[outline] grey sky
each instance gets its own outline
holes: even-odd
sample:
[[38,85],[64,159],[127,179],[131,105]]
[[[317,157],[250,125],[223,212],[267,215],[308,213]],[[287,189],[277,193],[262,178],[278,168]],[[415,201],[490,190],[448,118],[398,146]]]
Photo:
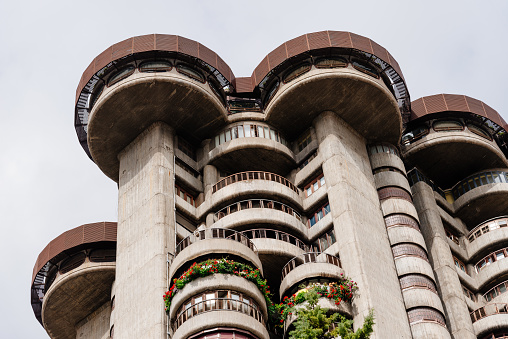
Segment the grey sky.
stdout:
[[30,279],[37,256],[48,242],[67,230],[85,223],[100,221],[116,221],[117,185],[102,174],[81,149],[73,128],[73,108],[76,88],[81,75],[92,59],[107,47],[128,37],[151,33],[177,34],[198,41],[215,51],[229,64],[236,76],[248,76],[266,54],[283,42],[305,33],[323,30],[344,30],[367,36],[388,49],[401,65],[413,101],[422,96],[440,93],[465,94],[486,102],[508,120],[507,90],[503,84],[508,77],[508,66],[505,61],[508,50],[508,1],[500,1],[305,1],[152,1],[13,1],[1,0],[0,5],[0,111],[2,130],[0,137],[0,218],[1,224],[0,251],[3,261],[0,283],[2,298],[0,305],[0,337],[12,339],[23,338],[47,338],[45,332],[35,319],[30,306]]

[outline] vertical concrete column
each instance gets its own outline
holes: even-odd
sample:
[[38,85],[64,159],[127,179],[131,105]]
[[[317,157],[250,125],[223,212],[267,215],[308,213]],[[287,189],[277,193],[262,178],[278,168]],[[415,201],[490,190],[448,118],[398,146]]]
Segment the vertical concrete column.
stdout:
[[174,142],[172,129],[164,123],[155,123],[147,129],[119,154],[120,167],[119,180],[119,201],[117,247],[117,259],[115,285],[115,338],[130,339],[147,338],[167,338],[166,317],[162,296],[167,288],[167,253],[175,251],[174,188]]
[[396,332],[398,338],[412,338],[410,330],[390,246],[367,152],[365,139],[354,131],[343,121],[332,112],[325,112],[313,121],[319,144],[319,151],[324,161],[322,167],[326,182],[328,197],[342,265],[347,275],[357,282],[359,289],[353,303],[355,315],[355,328],[359,327],[371,307],[375,309],[376,324],[372,339],[392,338]]
[[438,291],[444,304],[447,321],[454,339],[474,339],[476,338],[466,302],[462,290],[461,284],[456,271],[454,262],[439,212],[432,188],[423,182],[417,182],[412,188],[414,203],[420,218],[421,228],[429,253],[429,259],[434,270],[435,276],[438,282]]
[[[217,183],[218,173],[217,168],[212,165],[205,165],[203,169],[203,182],[205,197],[205,201],[210,201],[212,196],[212,188],[215,183]],[[206,226],[211,226],[215,220],[213,218],[214,214],[213,212],[207,214],[206,219]]]

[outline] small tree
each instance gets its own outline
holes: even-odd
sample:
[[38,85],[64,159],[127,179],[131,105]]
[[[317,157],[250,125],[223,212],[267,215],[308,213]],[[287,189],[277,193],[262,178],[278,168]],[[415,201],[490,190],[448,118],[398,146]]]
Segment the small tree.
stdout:
[[[319,295],[316,290],[309,290],[305,295],[308,304],[298,309],[297,314],[298,318],[295,322],[295,329],[289,333],[291,339],[316,339],[335,338],[339,336],[343,339],[368,339],[373,331],[374,320],[373,309],[366,318],[362,327],[355,332],[353,330],[353,321],[347,319],[338,313],[327,316],[328,309],[317,306]],[[338,322],[333,330],[330,330],[331,324]]]

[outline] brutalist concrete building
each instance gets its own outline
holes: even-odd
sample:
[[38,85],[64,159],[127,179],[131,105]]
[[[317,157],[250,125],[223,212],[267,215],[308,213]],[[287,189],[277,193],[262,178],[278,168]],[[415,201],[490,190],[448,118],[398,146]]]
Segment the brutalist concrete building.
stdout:
[[155,34],[131,38],[111,46],[95,58],[83,73],[76,92],[75,127],[81,146],[102,172],[118,184],[118,223],[102,222],[74,227],[49,243],[41,252],[34,266],[31,294],[33,311],[51,338],[196,338],[287,338],[295,317],[288,317],[279,328],[271,326],[266,298],[254,283],[238,275],[212,274],[198,278],[176,291],[167,312],[162,298],[175,280],[196,263],[224,258],[256,268],[267,280],[276,303],[293,294],[304,284],[329,284],[347,275],[359,285],[352,300],[336,305],[323,297],[322,304],[353,319],[357,328],[372,308],[376,311],[373,338],[480,338],[508,338],[508,216],[507,124],[495,110],[482,101],[463,95],[438,94],[411,101],[401,67],[387,50],[370,39],[349,32],[325,31],[303,35],[280,45],[262,60],[250,77],[235,77],[231,69],[216,53],[197,42],[179,36]]

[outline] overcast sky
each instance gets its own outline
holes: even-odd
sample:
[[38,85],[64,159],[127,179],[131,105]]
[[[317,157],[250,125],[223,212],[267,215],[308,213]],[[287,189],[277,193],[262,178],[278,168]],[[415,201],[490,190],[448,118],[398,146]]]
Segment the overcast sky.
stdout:
[[33,315],[30,304],[30,287],[32,270],[38,255],[47,243],[68,229],[90,222],[117,220],[117,185],[101,173],[80,147],[73,126],[73,114],[75,91],[82,73],[95,56],[114,43],[133,36],[154,33],[176,34],[198,41],[218,53],[230,66],[236,76],[249,76],[263,57],[280,44],[302,34],[322,30],[337,30],[350,31],[370,38],[389,50],[400,64],[413,101],[423,96],[441,93],[464,94],[486,102],[508,120],[506,80],[508,76],[508,5],[508,1],[317,1],[313,3],[309,1],[153,1],[14,1],[0,0],[0,112],[2,131],[0,135],[0,219],[1,223],[0,250],[3,264],[0,272],[0,337],[10,339],[47,338],[46,334]]

